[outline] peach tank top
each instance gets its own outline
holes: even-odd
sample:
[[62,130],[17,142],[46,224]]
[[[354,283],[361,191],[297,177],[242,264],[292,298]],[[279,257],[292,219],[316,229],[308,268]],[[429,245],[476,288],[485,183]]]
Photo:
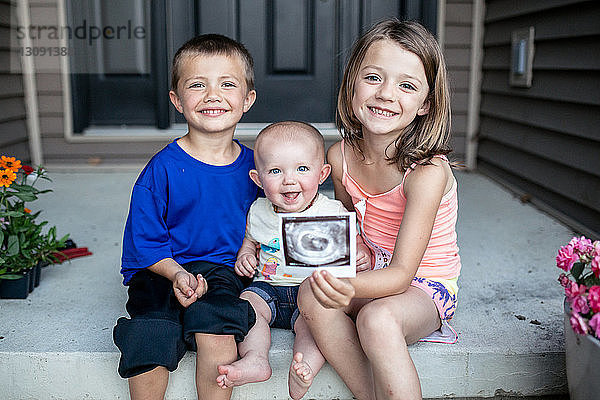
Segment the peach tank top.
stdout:
[[[395,246],[396,239],[405,208],[406,202],[403,187],[406,176],[415,168],[416,162],[404,173],[401,183],[388,191],[380,194],[371,194],[364,190],[349,174],[344,152],[344,143],[342,140],[341,147],[343,162],[343,173],[342,182],[347,192],[352,198],[365,242],[373,249],[377,257],[375,268],[381,268],[387,265],[379,265],[381,251],[373,248],[373,244],[383,249],[383,253],[392,254]],[[461,267],[460,258],[458,254],[457,236],[455,228],[457,219],[458,204],[456,179],[451,190],[443,196],[435,219],[431,237],[416,274],[417,277],[450,279],[458,277]],[[445,155],[435,156],[447,161]]]

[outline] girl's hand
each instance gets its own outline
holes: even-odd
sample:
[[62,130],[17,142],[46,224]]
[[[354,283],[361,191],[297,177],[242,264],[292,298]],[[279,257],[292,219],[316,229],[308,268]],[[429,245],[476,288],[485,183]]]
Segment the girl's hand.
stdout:
[[258,263],[257,259],[255,255],[250,253],[239,255],[236,261],[234,268],[235,272],[240,276],[246,276],[250,278],[254,277],[255,270],[257,267]]
[[194,302],[206,292],[207,286],[206,282],[202,276],[198,274],[198,278],[202,281],[201,285],[195,276],[185,270],[181,270],[176,273],[173,279],[173,288],[175,296],[182,306],[186,308]]
[[356,271],[359,272],[371,269],[371,254],[369,248],[365,244],[361,243],[357,243]]
[[310,283],[314,296],[321,305],[326,308],[342,308],[348,306],[355,294],[354,286],[346,279],[341,279],[334,276],[326,271],[316,271],[308,278]]

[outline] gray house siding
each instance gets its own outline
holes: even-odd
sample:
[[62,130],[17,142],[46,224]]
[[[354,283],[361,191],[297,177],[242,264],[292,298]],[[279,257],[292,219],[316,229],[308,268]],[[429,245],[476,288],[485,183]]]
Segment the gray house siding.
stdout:
[[0,117],[0,155],[13,156],[24,162],[30,162],[29,147],[26,120],[26,115],[22,74],[10,70],[10,57],[18,57],[17,49],[11,49],[10,42],[10,28],[16,24],[11,24],[11,18],[15,19],[15,4],[8,1],[0,1]]
[[443,46],[447,64],[449,80],[452,96],[451,100],[452,114],[452,136],[454,153],[453,158],[461,162],[465,159],[468,112],[468,102],[470,75],[470,64],[473,6],[473,0],[448,0],[446,3]]
[[[148,158],[162,148],[169,141],[168,137],[158,141],[154,140],[145,142],[128,141],[122,142],[111,142],[93,141],[81,143],[74,143],[66,140],[65,136],[63,96],[63,75],[59,73],[48,73],[38,72],[36,75],[39,111],[41,142],[44,164],[50,167],[54,165],[117,165],[143,165]],[[32,25],[41,26],[60,26],[56,0],[30,1],[30,13]]]
[[[477,161],[478,169],[508,185],[522,195],[524,200],[530,200],[553,214],[583,233],[599,237],[600,227],[600,24],[600,1],[520,1],[496,0],[486,2],[482,91]],[[510,48],[511,31],[531,26],[535,28],[532,84],[530,88],[509,87]]]
[[[38,97],[41,144],[44,163],[49,167],[60,168],[70,166],[100,165],[110,167],[128,165],[138,167],[144,164],[147,159],[172,139],[169,137],[146,139],[139,138],[135,139],[124,137],[117,141],[113,139],[104,140],[100,137],[82,140],[74,135],[74,140],[65,135],[63,96],[71,96],[64,92],[63,75],[59,74],[38,72],[36,76]],[[453,94],[453,125],[455,158],[462,161],[465,151],[465,134],[467,122],[467,107],[470,29],[471,18],[470,11],[472,0],[452,0],[448,2],[445,36],[448,41],[446,48]],[[39,26],[60,26],[56,0],[48,0],[40,1],[30,0],[29,4],[30,10],[31,24]],[[394,2],[390,2],[389,8],[395,12],[399,6]],[[7,147],[0,141],[0,147],[4,151]],[[4,92],[1,88],[1,99],[4,100]]]

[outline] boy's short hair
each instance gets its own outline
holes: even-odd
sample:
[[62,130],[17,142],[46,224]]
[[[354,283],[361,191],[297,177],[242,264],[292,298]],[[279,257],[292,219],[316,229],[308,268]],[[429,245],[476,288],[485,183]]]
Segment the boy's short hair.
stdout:
[[[274,130],[278,130],[278,132],[283,133],[282,140],[292,140],[296,138],[295,134],[299,131],[309,134],[314,141],[318,148],[318,152],[323,155],[323,161],[325,158],[325,146],[324,139],[319,130],[312,125],[302,121],[288,120],[286,121],[276,122],[269,125],[262,129],[257,136],[255,143],[255,149],[257,149],[262,137],[267,135]],[[255,159],[257,152],[255,152]]]
[[179,48],[174,56],[172,64],[172,70],[171,89],[176,91],[180,76],[180,72],[183,62],[187,57],[191,57],[199,55],[215,55],[238,56],[242,61],[245,68],[245,77],[248,92],[254,89],[254,65],[252,56],[246,48],[240,43],[223,35],[217,34],[204,34],[193,38],[186,42]]

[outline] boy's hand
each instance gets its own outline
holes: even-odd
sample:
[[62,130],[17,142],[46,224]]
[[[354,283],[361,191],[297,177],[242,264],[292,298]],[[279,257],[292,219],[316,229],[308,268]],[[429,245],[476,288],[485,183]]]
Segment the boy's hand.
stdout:
[[371,254],[369,248],[363,243],[357,243],[356,271],[359,272],[371,269]]
[[309,278],[312,291],[316,299],[323,307],[336,309],[348,306],[355,294],[355,290],[351,283],[346,279],[341,279],[334,276],[326,271],[315,271]]
[[198,274],[196,278],[198,283],[198,285],[195,290],[195,292],[198,298],[202,297],[207,291],[208,289],[208,285],[205,279],[201,274]]
[[198,274],[198,278],[194,277],[191,273],[182,270],[176,273],[173,280],[173,288],[175,296],[182,306],[186,308],[194,302],[206,292],[207,288],[206,282],[202,276]]
[[255,270],[258,264],[257,260],[256,255],[249,253],[239,255],[236,261],[234,268],[235,272],[240,276],[246,276],[251,278],[254,276]]

